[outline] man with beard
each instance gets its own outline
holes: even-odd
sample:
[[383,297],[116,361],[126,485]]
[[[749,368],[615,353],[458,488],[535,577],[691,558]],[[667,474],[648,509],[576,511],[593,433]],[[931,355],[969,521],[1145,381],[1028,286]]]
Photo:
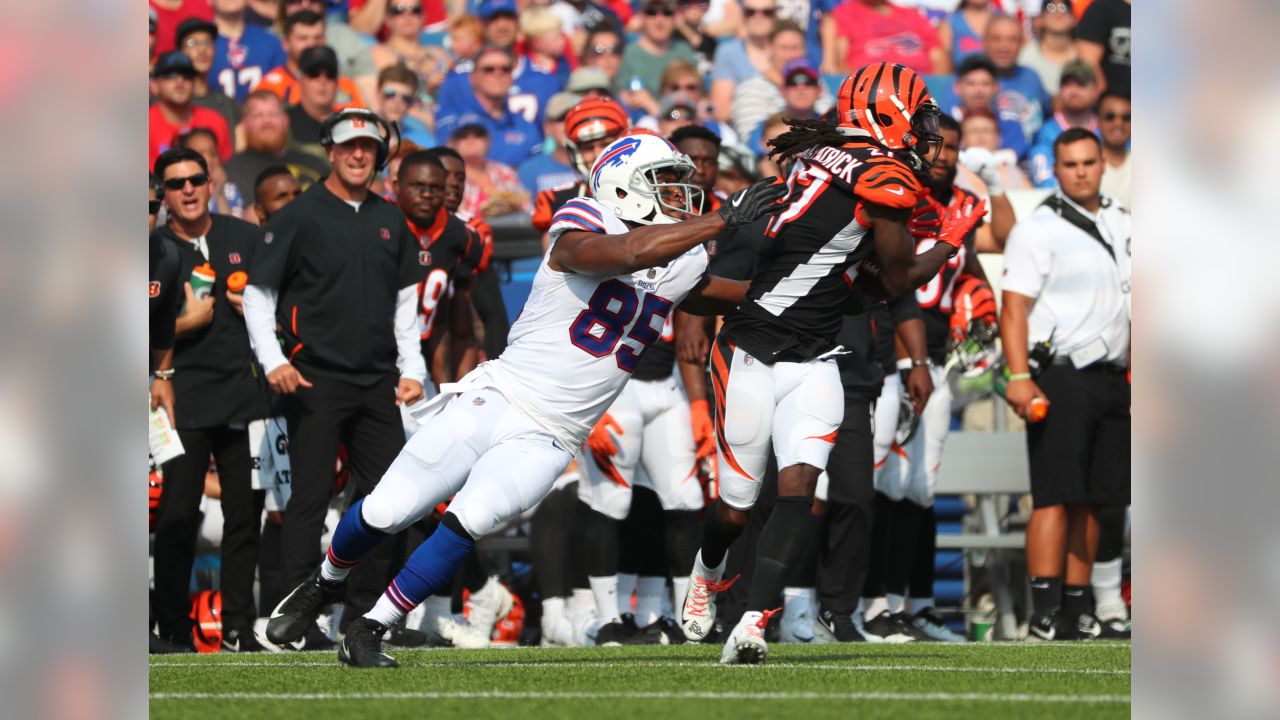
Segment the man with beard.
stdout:
[[244,105],[242,126],[245,132],[246,148],[231,157],[224,165],[228,180],[242,188],[255,188],[258,175],[271,166],[282,165],[295,175],[304,190],[328,171],[328,165],[324,160],[289,145],[289,121],[282,102],[275,94],[267,90],[258,90],[249,94]]
[[[424,275],[419,246],[399,209],[368,190],[370,179],[385,161],[390,129],[375,112],[349,108],[327,119],[321,135],[334,171],[272,216],[250,271],[244,301],[250,336],[272,390],[284,396],[292,469],[292,491],[281,530],[281,575],[286,587],[301,582],[319,560],[319,544],[333,483],[333,471],[340,443],[345,443],[358,497],[370,492],[405,443],[398,404],[409,405],[422,398],[426,371],[417,330],[417,292]],[[373,604],[387,577],[391,546],[387,542],[353,580],[345,618],[356,618]],[[277,323],[284,343],[277,341]]]

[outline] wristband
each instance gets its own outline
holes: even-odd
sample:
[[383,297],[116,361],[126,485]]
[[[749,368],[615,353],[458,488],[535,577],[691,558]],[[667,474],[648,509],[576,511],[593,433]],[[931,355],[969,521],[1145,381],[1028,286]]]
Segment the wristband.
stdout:
[[897,369],[902,370],[909,370],[913,364],[911,358],[902,358],[897,361]]
[[920,367],[931,368],[933,367],[932,360],[926,358],[922,360],[913,360],[911,364],[912,368]]
[[1032,377],[1030,372],[1023,372],[1019,373],[1015,373],[1011,374],[1007,377],[1007,381],[1030,380]]
[[153,374],[154,378],[160,380],[170,380],[175,373],[175,369],[169,368],[170,369],[156,370]]

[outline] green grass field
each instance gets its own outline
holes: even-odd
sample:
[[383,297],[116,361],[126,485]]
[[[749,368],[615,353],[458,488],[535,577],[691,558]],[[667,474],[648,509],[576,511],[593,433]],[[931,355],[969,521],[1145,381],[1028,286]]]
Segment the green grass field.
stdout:
[[1044,644],[1006,643],[883,645],[772,645],[766,665],[726,667],[717,664],[720,646],[698,645],[568,649],[419,650],[388,649],[402,665],[396,670],[358,670],[339,665],[334,653],[174,656],[152,656],[149,667],[151,718],[306,718],[504,718],[639,718],[661,720],[761,717],[850,718],[1117,718],[1130,716],[1130,644],[1097,642]]

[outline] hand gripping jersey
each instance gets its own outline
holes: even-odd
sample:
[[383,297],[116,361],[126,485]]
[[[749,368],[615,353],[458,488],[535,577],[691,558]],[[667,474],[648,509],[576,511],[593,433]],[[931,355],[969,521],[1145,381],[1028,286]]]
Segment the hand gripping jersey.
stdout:
[[419,243],[419,264],[426,268],[426,277],[419,285],[419,309],[421,338],[424,342],[430,338],[436,321],[436,310],[442,300],[452,295],[455,285],[460,283],[465,286],[481,263],[482,243],[477,232],[457,217],[441,209],[435,220],[428,227],[420,227],[409,219],[405,219]]
[[[496,387],[514,404],[556,435],[569,449],[581,445],[594,424],[611,405],[639,363],[647,347],[659,340],[665,321],[705,273],[708,258],[701,245],[662,266],[620,276],[602,277],[552,270],[545,257],[534,278],[531,294],[509,335],[509,345],[500,357],[483,365]],[[618,235],[630,229],[610,210],[592,199],[580,198],[567,202],[554,217],[549,233],[552,247],[563,232],[580,231]]]
[[[929,356],[934,363],[939,365],[945,362],[950,334],[950,317],[952,313],[952,296],[956,281],[963,271],[968,253],[974,252],[976,226],[966,237],[958,252],[945,262],[937,274],[924,285],[916,289],[916,299],[921,309],[926,330],[926,343]],[[949,203],[944,197],[937,199],[952,208],[973,195],[958,187],[953,186]],[[937,243],[933,238],[916,241],[916,254],[923,253]]]
[[922,189],[906,165],[876,146],[863,142],[851,142],[839,147],[825,146],[810,149],[797,160],[788,179],[788,206],[768,224],[759,264],[743,303],[726,321],[721,334],[765,362],[808,360],[832,349],[842,325],[843,304],[851,288],[844,274],[853,264],[874,254],[867,204],[907,210],[915,206]]

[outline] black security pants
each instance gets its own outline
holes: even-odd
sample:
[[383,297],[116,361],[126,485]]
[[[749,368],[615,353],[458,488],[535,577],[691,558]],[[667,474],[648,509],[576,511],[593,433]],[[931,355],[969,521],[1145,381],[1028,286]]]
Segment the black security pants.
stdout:
[[[335,465],[340,443],[346,445],[351,482],[355,484],[355,500],[370,493],[406,442],[395,394],[397,378],[393,373],[367,387],[301,370],[314,387],[298,389],[285,406],[292,473],[292,490],[281,528],[281,572],[284,588],[291,589],[313,574],[321,561],[322,549],[320,543],[326,514],[334,489]],[[350,575],[345,619],[357,617],[370,609],[389,581],[392,544],[386,541],[365,557]]]
[[211,455],[215,462],[221,487],[221,503],[224,521],[221,555],[221,586],[224,630],[250,630],[256,616],[253,597],[253,582],[258,559],[259,529],[264,493],[251,488],[251,460],[247,431],[223,427],[177,431],[186,453],[164,465],[164,487],[158,509],[155,543],[155,612],[161,636],[190,638],[192,625],[189,586],[201,517],[199,508]]

